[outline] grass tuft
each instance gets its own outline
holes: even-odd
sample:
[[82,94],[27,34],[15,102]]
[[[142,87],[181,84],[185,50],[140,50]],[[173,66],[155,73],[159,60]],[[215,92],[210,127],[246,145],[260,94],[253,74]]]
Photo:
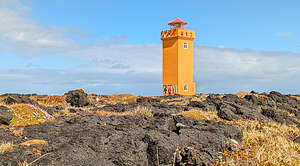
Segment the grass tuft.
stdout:
[[296,99],[300,101],[300,96],[298,95],[295,95],[291,96],[291,97]]
[[2,154],[6,152],[14,150],[13,149],[13,144],[9,142],[7,143],[2,143],[0,146],[0,154]]
[[18,162],[18,166],[30,166],[32,164],[28,163],[26,162],[28,161],[23,161],[25,162]]
[[234,95],[238,96],[240,98],[244,98],[245,96],[251,94],[247,92],[245,92],[239,91],[241,92],[236,92]]
[[142,107],[138,106],[137,108],[132,111],[132,116],[142,116],[149,117],[153,117],[153,115],[151,111],[152,110],[146,107]]
[[64,105],[68,105],[67,104],[66,100],[64,96],[48,96],[44,97],[34,96],[29,97],[33,100],[34,100],[40,104],[48,106]]
[[113,95],[109,96],[110,101],[114,103],[116,102],[125,103],[136,102],[137,97],[130,94],[116,94],[118,95]]
[[202,115],[200,111],[196,110],[189,110],[191,111],[187,111],[176,114],[172,114],[176,116],[181,115],[185,117],[189,117],[194,119],[197,120],[209,120],[204,116]]
[[14,136],[19,137],[23,136],[24,128],[17,129],[13,128],[10,128],[9,130]]

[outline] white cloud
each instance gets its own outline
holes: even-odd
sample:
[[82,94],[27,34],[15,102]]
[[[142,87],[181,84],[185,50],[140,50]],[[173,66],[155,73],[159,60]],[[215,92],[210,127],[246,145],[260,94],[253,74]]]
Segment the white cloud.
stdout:
[[[13,92],[49,93],[50,94],[57,93],[61,94],[71,89],[78,88],[83,88],[90,92],[103,94],[118,93],[132,93],[138,95],[160,95],[161,89],[161,47],[158,45],[132,45],[124,44],[106,48],[96,48],[96,52],[100,53],[99,49],[104,53],[98,60],[96,59],[93,63],[75,68],[62,70],[47,70],[39,68],[12,70],[0,70],[1,82],[2,91],[0,93]],[[267,52],[263,51],[226,49],[215,47],[200,46],[196,48],[195,63],[195,79],[197,83],[198,93],[232,93],[238,91],[249,91],[253,90],[261,92],[275,90],[285,93],[300,93],[300,88],[298,84],[300,81],[300,68],[298,64],[300,63],[300,55],[287,52]],[[109,50],[114,50],[112,55]],[[114,68],[114,65],[121,67]],[[95,55],[92,59],[97,57]]]
[[[298,87],[296,82],[300,81],[299,75],[300,73],[300,54],[285,52],[278,52],[247,50],[238,50],[226,48],[207,47],[201,46],[196,49],[196,55],[195,63],[200,66],[195,68],[196,76],[198,83],[199,91],[209,89],[214,92],[232,92],[242,90],[251,91],[249,90],[255,89],[263,91],[272,90],[271,89],[285,91],[291,93],[300,93],[300,89]],[[292,86],[288,86],[292,84]]]
[[12,8],[16,10],[18,12],[22,13],[26,13],[30,11],[31,9],[27,6],[23,5],[19,0],[0,0],[0,7],[4,8],[4,7],[8,8]]
[[[26,12],[22,11],[18,11],[12,8],[0,7],[0,40],[3,44],[2,48],[14,52],[21,53],[18,55],[25,56],[33,56],[50,53],[55,53],[64,52],[65,50],[69,50],[78,48],[78,45],[76,41],[69,37],[66,37],[66,33],[79,34],[74,30],[61,28],[54,26],[44,25],[32,19],[28,16]],[[19,1],[13,1],[17,3]],[[81,35],[87,35],[82,33]]]
[[[127,44],[123,42],[124,36],[118,36],[112,40],[107,39],[101,44],[82,44],[71,38],[66,34],[71,33],[80,37],[88,38],[94,36],[91,34],[75,30],[48,25],[44,25],[33,19],[26,13],[26,6],[21,6],[16,9],[4,7],[0,8],[0,48],[20,56],[34,56],[51,55],[69,57],[76,57],[87,62],[85,65],[63,70],[47,70],[29,63],[27,64],[27,68],[15,70],[0,70],[0,84],[1,88],[0,93],[14,92],[25,93],[63,93],[70,89],[79,88],[84,88],[90,92],[99,93],[133,93],[137,95],[160,95],[162,76],[162,49],[160,44]],[[300,88],[298,84],[300,81],[300,55],[289,52],[242,50],[227,48],[223,46],[215,47],[200,46],[195,48],[195,79],[197,82],[198,92],[209,93],[229,93],[242,90],[247,91],[254,90],[259,91],[278,90],[287,93],[300,93]],[[14,5],[18,6],[19,1],[0,0],[0,4]]]
[[293,35],[293,33],[291,32],[278,32],[274,35],[281,37],[288,37]]
[[79,67],[79,70],[107,71],[108,72],[128,72],[132,71],[137,72],[161,72],[161,46],[157,44],[115,44],[111,45],[100,45],[88,47],[84,49],[80,50],[73,51],[71,54],[85,59],[91,62],[87,65]]

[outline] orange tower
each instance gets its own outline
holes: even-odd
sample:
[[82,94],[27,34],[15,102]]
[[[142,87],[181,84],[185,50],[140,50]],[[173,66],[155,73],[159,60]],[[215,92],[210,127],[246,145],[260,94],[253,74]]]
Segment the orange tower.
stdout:
[[170,26],[170,30],[165,30],[161,32],[161,39],[163,42],[163,96],[176,94],[185,95],[195,95],[195,84],[193,81],[193,41],[195,38],[195,32],[192,30],[186,30],[184,25],[187,25],[187,22],[181,20],[178,18],[173,21],[168,23]]

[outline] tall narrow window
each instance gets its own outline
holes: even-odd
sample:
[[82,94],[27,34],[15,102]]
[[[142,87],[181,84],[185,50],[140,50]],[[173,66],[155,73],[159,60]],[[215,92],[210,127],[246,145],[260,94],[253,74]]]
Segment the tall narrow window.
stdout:
[[188,43],[185,42],[184,45],[184,49],[188,49]]

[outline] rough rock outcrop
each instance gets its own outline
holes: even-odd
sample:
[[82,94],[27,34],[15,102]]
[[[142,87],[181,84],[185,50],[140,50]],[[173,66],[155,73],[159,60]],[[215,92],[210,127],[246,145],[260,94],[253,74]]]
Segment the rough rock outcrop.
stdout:
[[69,91],[69,92],[64,95],[66,95],[66,99],[67,103],[69,103],[72,105],[70,106],[81,107],[86,106],[90,103],[86,93],[80,91],[74,90],[73,91]]
[[0,106],[0,124],[1,124],[9,125],[10,123],[11,118],[12,120],[13,115],[10,109],[4,106]]
[[266,109],[262,109],[262,114],[267,117],[277,122],[289,125],[298,125],[296,126],[300,127],[300,123],[296,121],[296,120],[289,116],[281,112],[279,112],[273,109],[267,108]]
[[227,102],[220,104],[220,106],[218,108],[218,116],[223,119],[229,120],[240,119],[246,119],[262,121],[266,120],[266,118],[261,114],[259,110],[253,109],[236,104],[234,103]]
[[4,103],[8,105],[15,104],[21,104],[23,103],[28,104],[37,105],[39,104],[35,101],[31,99],[30,98],[28,95],[24,95],[14,94],[12,95],[7,95],[7,96],[3,101]]
[[[39,125],[32,126],[24,128],[24,136],[21,138],[14,137],[10,139],[16,143],[26,141],[22,138],[33,139],[39,139],[48,141],[48,145],[34,146],[44,154],[50,153],[34,163],[37,165],[72,165],[76,166],[89,165],[108,165],[112,166],[117,165],[127,166],[132,165],[172,165],[175,158],[176,165],[187,165],[192,162],[195,165],[208,165],[213,164],[220,158],[226,159],[219,152],[230,151],[233,147],[228,146],[228,140],[233,139],[240,143],[242,140],[242,133],[234,127],[220,122],[210,121],[199,121],[192,119],[179,116],[174,117],[166,114],[151,118],[147,117],[116,116],[108,117],[103,117],[92,114],[81,114],[83,115],[72,117],[61,117],[52,123],[46,123]],[[1,155],[0,162],[3,165],[17,165],[17,162],[25,160],[29,162],[39,157],[30,151],[34,147],[21,147]],[[187,149],[189,150],[181,151],[174,159],[174,153],[179,149]],[[0,134],[0,140],[7,139],[8,135]],[[192,153],[192,156],[187,155]],[[195,157],[195,160],[190,157]]]

